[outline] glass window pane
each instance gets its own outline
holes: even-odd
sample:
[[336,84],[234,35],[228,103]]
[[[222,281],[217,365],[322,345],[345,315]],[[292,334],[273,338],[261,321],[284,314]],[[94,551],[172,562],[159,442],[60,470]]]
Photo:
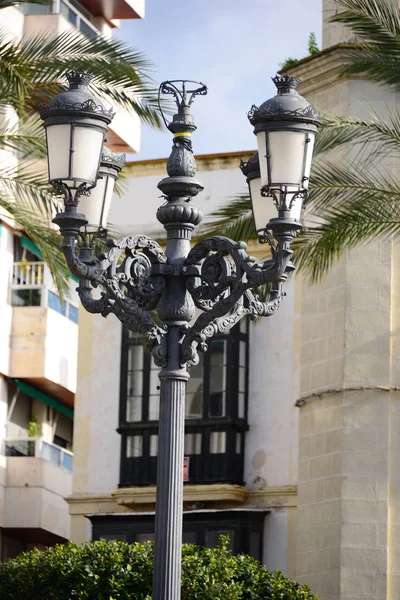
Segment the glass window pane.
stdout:
[[260,545],[261,537],[259,532],[256,532],[252,531],[251,533],[250,531],[249,542],[249,552],[250,556],[251,556],[257,560],[261,560],[262,558],[260,555]]
[[22,6],[23,6],[23,11],[25,15],[45,14],[49,14],[53,11],[51,5],[36,5],[30,2],[24,2]]
[[153,359],[151,359],[150,381],[150,386],[149,391],[150,395],[159,395],[159,389],[160,383],[159,376],[160,368],[155,365]]
[[150,456],[157,456],[158,452],[158,435],[151,435],[150,438]]
[[244,367],[240,367],[239,370],[239,392],[243,392],[243,394],[246,390],[246,370]]
[[78,323],[78,316],[79,312],[77,307],[71,304],[68,304],[68,318],[75,323]]
[[184,445],[184,455],[190,455],[201,454],[202,441],[202,437],[201,433],[189,433],[185,434]]
[[160,396],[158,395],[154,395],[149,397],[149,417],[148,417],[150,421],[157,421],[159,418],[159,412]]
[[237,454],[241,454],[242,442],[242,434],[238,433],[236,435],[236,452]]
[[127,396],[126,417],[127,422],[140,422],[142,419],[142,396]]
[[20,289],[18,290],[13,290],[11,298],[11,306],[41,306],[41,289]]
[[239,327],[240,329],[240,333],[242,333],[246,334],[247,332],[247,317],[245,317],[241,319]]
[[211,345],[210,352],[211,352],[210,361],[210,402],[209,415],[213,417],[220,417],[225,416],[226,412],[225,405],[225,393],[226,371],[226,340],[214,340]]
[[245,418],[245,394],[243,393],[239,393],[238,396],[238,417],[241,418]]
[[127,436],[127,450],[126,455],[129,459],[129,457],[141,457],[143,450],[143,436]]
[[203,392],[204,362],[204,356],[201,352],[199,356],[200,357],[199,364],[190,368],[190,379],[187,385],[187,390],[185,406],[185,415],[187,419],[201,419],[203,416]]
[[195,532],[183,532],[183,543],[188,544],[197,544],[198,542],[197,540],[197,536]]
[[202,390],[195,394],[186,394],[185,403],[185,419],[201,419],[203,416],[203,395]]
[[246,346],[247,346],[246,342],[242,341],[240,341],[239,348],[239,366],[244,367],[246,366]]
[[225,416],[226,412],[225,392],[220,391],[218,392],[210,392],[210,406],[209,413],[210,417],[221,417]]
[[220,454],[226,452],[226,431],[218,431],[210,433],[210,454]]
[[128,396],[141,396],[143,391],[143,371],[139,370],[132,371],[128,371],[127,392]]
[[133,345],[129,347],[128,354],[128,371],[135,370],[143,370],[144,352],[144,348],[140,345]]
[[58,295],[53,292],[49,290],[48,293],[48,305],[49,307],[63,315],[67,314],[66,313],[66,304],[62,302]]

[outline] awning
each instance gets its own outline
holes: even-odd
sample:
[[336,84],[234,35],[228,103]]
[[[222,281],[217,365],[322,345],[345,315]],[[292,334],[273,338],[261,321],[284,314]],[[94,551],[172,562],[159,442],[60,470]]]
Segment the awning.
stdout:
[[24,381],[18,379],[10,378],[10,380],[17,385],[18,389],[24,393],[32,398],[36,399],[51,407],[56,409],[57,411],[66,416],[72,420],[74,416],[74,410],[64,405],[58,400],[49,395],[42,391],[32,386]]
[[43,256],[40,250],[37,245],[24,235],[21,235],[20,241],[22,246],[37,256],[38,258],[43,259]]

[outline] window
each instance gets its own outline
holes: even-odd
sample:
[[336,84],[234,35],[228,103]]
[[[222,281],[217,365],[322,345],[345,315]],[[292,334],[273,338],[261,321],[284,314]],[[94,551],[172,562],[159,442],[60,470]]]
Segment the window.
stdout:
[[[217,546],[221,535],[228,535],[230,539],[229,547],[235,554],[246,553],[251,555],[258,560],[262,561],[262,553],[263,533],[266,511],[260,510],[249,511],[245,509],[237,510],[213,510],[193,513],[187,512],[183,514],[183,542],[205,546],[211,548]],[[104,539],[123,540],[130,543],[139,542],[154,541],[154,515],[133,515],[121,516],[106,515],[89,517],[92,524],[92,540]]]
[[[220,481],[239,484],[243,483],[244,434],[247,428],[248,350],[248,325],[245,321],[241,326],[237,325],[228,335],[221,335],[210,341],[208,353],[200,353],[199,365],[192,367],[187,389],[185,411],[186,420],[185,437],[185,456],[189,458],[188,481],[192,483],[210,483]],[[122,437],[120,486],[155,484],[156,479],[158,444],[159,390],[158,368],[135,334],[124,330],[122,345],[120,405],[120,421],[119,432]]]
[[48,306],[52,309],[73,321],[73,322],[78,323],[78,308],[70,303],[66,301],[62,302],[59,296],[54,292],[48,289]]

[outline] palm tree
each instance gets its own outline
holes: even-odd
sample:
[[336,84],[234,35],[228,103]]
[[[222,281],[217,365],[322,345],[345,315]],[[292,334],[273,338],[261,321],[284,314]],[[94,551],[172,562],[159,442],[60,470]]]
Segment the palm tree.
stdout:
[[[380,236],[400,235],[400,179],[385,165],[390,157],[391,165],[395,164],[400,155],[400,111],[394,110],[386,118],[374,113],[370,121],[349,117],[326,116],[318,136],[315,151],[315,163],[311,174],[310,193],[306,206],[309,226],[305,227],[294,245],[297,265],[308,273],[312,282],[318,280],[343,253],[362,243]],[[344,65],[341,76],[359,76],[400,91],[400,10],[398,4],[387,0],[336,0],[342,11],[331,18],[331,22],[339,22],[351,29],[357,40],[343,47]],[[252,233],[250,199],[242,196],[237,198],[229,205],[214,213],[215,221],[208,226],[207,233],[218,233],[240,239],[255,237]],[[331,152],[345,149],[345,158],[339,160]]]
[[[35,109],[38,100],[45,101],[61,91],[63,76],[66,69],[91,72],[95,77],[92,89],[96,95],[110,104],[117,105],[137,114],[144,123],[157,128],[161,127],[156,92],[149,74],[150,62],[139,52],[118,40],[108,40],[101,36],[91,40],[76,32],[35,36],[18,42],[12,41],[6,31],[0,29],[0,149],[4,158],[9,151],[19,158],[17,163],[3,158],[0,162],[0,207],[19,223],[40,249],[61,294],[67,289],[67,267],[59,249],[60,237],[49,225],[58,200],[47,184],[47,175],[43,166],[46,153],[44,131]],[[21,4],[16,0],[0,0],[0,9]],[[32,0],[37,4],[46,4],[52,0]]]

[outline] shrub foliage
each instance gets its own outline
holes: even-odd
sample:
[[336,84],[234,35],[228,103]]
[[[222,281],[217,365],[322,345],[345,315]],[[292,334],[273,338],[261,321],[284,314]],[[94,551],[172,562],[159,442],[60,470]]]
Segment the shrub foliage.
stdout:
[[[0,600],[151,600],[153,544],[129,544],[112,541],[88,542],[79,546],[71,543],[53,547],[45,551],[34,550],[22,554],[17,558],[0,565]],[[233,556],[227,549],[228,538],[222,538],[219,546],[213,550],[193,545],[184,545],[182,573],[182,600],[317,600],[307,587],[302,587],[277,572],[270,573],[254,559],[246,555]]]

